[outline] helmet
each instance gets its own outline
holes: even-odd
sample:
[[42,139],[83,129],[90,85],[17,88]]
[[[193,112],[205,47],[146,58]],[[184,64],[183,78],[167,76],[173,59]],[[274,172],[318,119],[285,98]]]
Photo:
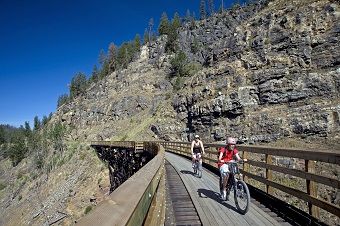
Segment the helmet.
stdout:
[[227,144],[235,145],[236,143],[236,139],[231,137],[228,137],[227,140]]
[[198,138],[199,138],[199,135],[196,135],[193,137]]

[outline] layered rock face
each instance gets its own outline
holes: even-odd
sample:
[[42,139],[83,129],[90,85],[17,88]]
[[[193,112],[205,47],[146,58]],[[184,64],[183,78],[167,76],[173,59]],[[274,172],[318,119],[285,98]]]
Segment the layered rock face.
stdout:
[[[339,93],[340,71],[339,67],[340,55],[339,34],[340,30],[339,15],[339,4],[326,1],[298,2],[290,1],[286,3],[279,1],[274,1],[265,6],[256,5],[227,12],[197,23],[195,27],[184,28],[181,32],[181,47],[192,59],[208,65],[203,72],[186,84],[188,88],[186,93],[179,93],[174,97],[173,105],[180,117],[186,120],[190,132],[203,134],[212,141],[224,139],[225,135],[235,136],[245,142],[267,142],[286,137],[303,137],[312,135],[323,136],[332,136],[339,133],[339,120],[340,108]],[[190,51],[190,43],[201,43],[202,49],[194,54]]]
[[[160,37],[154,42],[142,47],[140,56],[125,69],[116,71],[90,87],[85,94],[62,106],[54,114],[50,123],[61,121],[71,131],[66,152],[60,158],[61,164],[46,174],[29,175],[35,169],[32,156],[24,161],[16,168],[0,164],[7,175],[5,181],[12,185],[16,183],[14,175],[26,174],[32,177],[31,186],[19,181],[13,191],[9,185],[6,191],[2,190],[0,224],[13,225],[40,225],[60,219],[60,211],[65,212],[69,215],[64,225],[70,225],[84,214],[84,209],[92,205],[93,195],[99,203],[107,194],[109,188],[108,171],[95,154],[90,152],[88,142],[94,140],[147,140],[158,139],[178,141],[189,141],[193,134],[199,134],[205,142],[225,140],[225,136],[234,136],[245,143],[271,142],[277,140],[286,148],[297,138],[308,138],[335,141],[340,148],[340,67],[339,22],[340,10],[339,1],[321,0],[275,0],[265,4],[257,4],[226,11],[212,16],[205,20],[185,23],[180,29],[177,44],[178,48],[185,53],[190,61],[202,65],[202,70],[189,77],[181,77],[179,89],[173,87],[177,78],[170,77],[172,55],[165,53],[166,37]],[[46,157],[48,163],[55,158],[56,153],[51,150]],[[305,142],[299,140],[304,148]]]
[[190,61],[203,65],[203,69],[191,77],[182,77],[182,89],[174,90],[172,86],[173,82],[169,77],[171,56],[163,52],[167,37],[161,37],[155,42],[143,47],[140,57],[124,70],[115,72],[89,89],[85,96],[80,97],[73,102],[58,109],[55,119],[59,119],[74,127],[74,137],[94,140],[107,139],[150,139],[154,137],[163,139],[188,140],[195,133],[199,133],[208,141],[223,140],[226,135],[238,137],[240,141],[248,143],[273,141],[285,137],[304,137],[308,136],[327,137],[337,137],[340,130],[339,116],[340,112],[339,92],[340,88],[339,2],[333,1],[271,1],[265,4],[255,4],[245,7],[238,7],[213,16],[205,20],[184,23],[179,32],[178,45],[179,49],[184,52]]

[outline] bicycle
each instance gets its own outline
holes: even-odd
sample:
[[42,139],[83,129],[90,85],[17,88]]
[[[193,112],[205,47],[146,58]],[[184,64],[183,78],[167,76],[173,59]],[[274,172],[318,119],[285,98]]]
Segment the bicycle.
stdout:
[[201,155],[202,154],[198,153],[196,154],[196,158],[195,158],[193,166],[194,174],[195,175],[200,178],[202,177],[202,165],[200,159],[201,161]]
[[[234,199],[236,207],[241,214],[246,214],[249,208],[250,202],[250,193],[248,187],[245,182],[241,180],[240,173],[238,166],[238,162],[233,162],[229,163],[229,172],[230,170],[229,176],[226,187],[227,195],[227,197],[232,189],[234,190]],[[222,178],[220,174],[220,189],[221,195],[223,189]],[[239,178],[236,177],[236,175],[239,175]]]

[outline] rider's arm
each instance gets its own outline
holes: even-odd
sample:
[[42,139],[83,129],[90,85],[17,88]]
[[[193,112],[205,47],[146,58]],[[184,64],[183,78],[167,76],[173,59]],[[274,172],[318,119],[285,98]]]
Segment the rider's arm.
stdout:
[[244,160],[241,159],[238,153],[235,154],[235,155],[237,159],[237,161],[243,160],[242,161],[246,162],[248,160],[246,159],[242,159]]
[[224,162],[224,160],[222,160],[223,154],[223,152],[220,152],[219,156],[219,160],[218,158],[219,162]]
[[200,144],[202,151],[203,154],[205,154],[203,143],[201,140]]
[[194,141],[192,141],[191,146],[191,154],[194,155],[193,149],[194,147]]
[[238,153],[235,154],[237,161],[238,161],[242,160],[241,159]]

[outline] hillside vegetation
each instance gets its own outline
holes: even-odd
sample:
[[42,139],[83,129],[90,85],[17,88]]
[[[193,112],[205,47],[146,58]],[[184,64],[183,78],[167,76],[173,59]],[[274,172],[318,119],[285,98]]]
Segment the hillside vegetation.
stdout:
[[[340,149],[340,45],[339,40],[340,26],[339,19],[340,13],[339,2],[328,0],[309,1],[282,0],[264,1],[260,0],[244,5],[234,4],[232,8],[217,12],[201,12],[200,21],[190,13],[181,19],[176,13],[171,20],[163,13],[157,36],[152,21],[142,43],[140,36],[119,46],[110,45],[107,52],[102,52],[100,68],[94,67],[92,75],[88,76],[78,72],[72,80],[69,93],[60,95],[57,111],[38,127],[31,129],[25,126],[20,129],[19,142],[7,135],[3,140],[0,132],[1,150],[0,179],[0,225],[42,225],[55,222],[61,225],[72,225],[109,194],[109,179],[107,166],[98,159],[94,150],[89,147],[90,140],[155,140],[190,141],[194,134],[199,134],[205,142],[223,141],[226,136],[235,136],[240,143],[312,149]],[[323,220],[329,224],[336,224],[338,218],[324,215]],[[339,191],[329,191],[332,203],[338,202]]]

